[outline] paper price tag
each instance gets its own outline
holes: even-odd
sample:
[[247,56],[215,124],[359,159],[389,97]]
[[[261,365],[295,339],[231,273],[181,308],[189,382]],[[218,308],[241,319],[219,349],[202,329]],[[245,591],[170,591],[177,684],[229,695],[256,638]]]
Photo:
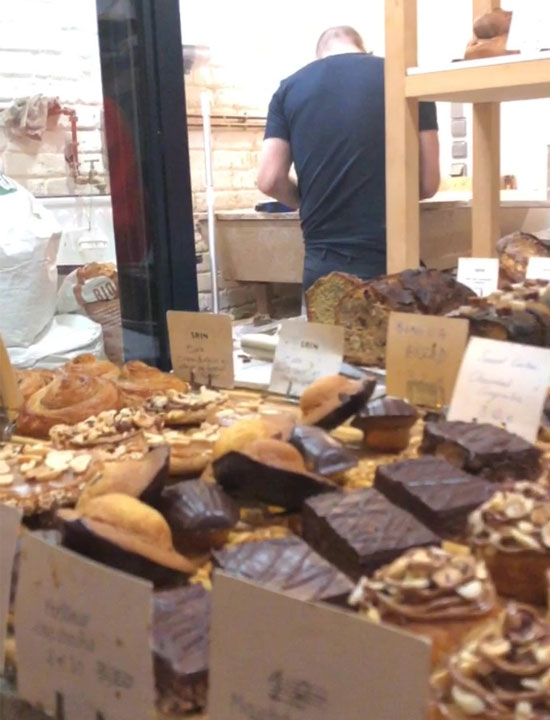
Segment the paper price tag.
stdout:
[[271,392],[294,396],[299,396],[314,380],[327,375],[337,374],[340,370],[343,358],[344,338],[344,329],[337,326],[309,323],[299,320],[282,321],[278,344],[276,349],[270,386]]
[[22,397],[12,364],[2,339],[0,335],[0,419],[2,414],[2,409],[6,412],[9,420],[14,420],[22,403]]
[[526,279],[543,280],[550,282],[550,257],[531,257],[528,262],[526,274]]
[[16,509],[0,504],[0,677],[3,673],[4,667],[4,653],[10,597],[12,572],[16,549],[17,538],[21,520],[21,512]]
[[231,318],[227,315],[219,315],[208,313],[169,311],[167,316],[172,362],[176,374],[185,380],[217,387],[230,388],[234,386],[233,345]]
[[448,415],[449,420],[475,421],[501,426],[531,442],[535,442],[546,396],[550,383],[550,349],[528,346],[483,338],[473,337],[469,343],[460,369]]
[[472,290],[480,297],[484,297],[497,290],[498,286],[499,270],[499,260],[496,258],[469,258],[463,257],[458,260],[457,280],[464,285]]
[[18,669],[18,692],[21,698],[50,712],[61,707],[66,720],[155,720],[153,672],[151,646],[152,584],[102,566],[61,548],[53,547],[29,534],[22,538],[21,560],[15,617]]
[[[293,720],[353,720],[366,717],[382,720],[424,720],[426,716],[430,661],[430,647],[428,642],[403,632],[369,622],[353,614],[321,605],[304,602],[239,579],[217,572],[214,578],[210,654],[209,720],[250,720],[254,718]],[[345,663],[336,648],[345,648]]]
[[386,363],[387,375],[386,382],[388,394],[407,399],[414,404],[432,407],[441,407],[450,401],[463,354],[467,341],[469,329],[467,320],[406,313],[395,313],[391,312],[388,329]]

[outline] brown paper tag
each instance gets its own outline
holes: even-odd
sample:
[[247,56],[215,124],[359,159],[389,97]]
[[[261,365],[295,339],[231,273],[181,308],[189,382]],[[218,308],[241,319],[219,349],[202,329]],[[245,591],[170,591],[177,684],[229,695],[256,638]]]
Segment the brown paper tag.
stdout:
[[15,616],[18,670],[18,692],[21,698],[52,713],[62,707],[65,720],[155,720],[154,689],[151,646],[152,584],[102,566],[61,548],[53,547],[29,534],[22,538],[21,562]]
[[460,370],[448,414],[448,420],[476,421],[501,426],[531,442],[536,441],[546,395],[550,384],[550,349],[528,346],[483,338],[473,337],[468,344]]
[[276,349],[270,386],[271,392],[294,396],[299,396],[317,378],[339,373],[342,364],[344,344],[344,331],[342,327],[305,322],[301,320],[286,320],[281,323],[278,345]]
[[356,720],[367,717],[379,720],[426,720],[430,657],[430,647],[427,641],[327,606],[306,603],[248,582],[217,572],[214,579],[210,653],[209,720],[248,720],[254,718],[281,720]]
[[4,672],[4,653],[10,597],[12,572],[16,548],[17,537],[21,521],[21,512],[16,509],[0,504],[0,677]]
[[9,420],[15,420],[22,403],[22,397],[12,364],[2,339],[0,336],[0,410],[4,409],[7,413]]
[[391,312],[388,330],[386,363],[387,375],[387,391],[389,395],[406,398],[412,403],[429,407],[442,407],[450,402],[454,386],[468,337],[469,327],[467,320],[425,315]]
[[234,384],[233,353],[233,344],[231,318],[227,315],[218,315],[209,313],[169,311],[167,316],[172,362],[176,375],[185,380],[225,388],[232,388]]

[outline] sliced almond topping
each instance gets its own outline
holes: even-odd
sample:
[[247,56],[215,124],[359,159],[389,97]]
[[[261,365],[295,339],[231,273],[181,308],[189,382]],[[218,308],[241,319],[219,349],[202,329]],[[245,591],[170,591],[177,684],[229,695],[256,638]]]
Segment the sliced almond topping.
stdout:
[[407,570],[409,566],[409,560],[407,556],[402,556],[390,564],[386,571],[387,577],[394,579],[400,579],[404,575]]
[[463,575],[458,569],[451,567],[444,567],[433,574],[432,579],[436,586],[443,588],[450,588],[456,586],[463,579]]
[[488,579],[488,572],[487,567],[483,561],[476,562],[476,569],[475,574],[478,579],[483,581]]
[[362,603],[364,599],[364,591],[366,582],[365,578],[362,578],[351,593],[348,600],[348,604],[353,607],[354,607]]
[[20,467],[21,472],[25,474],[31,471],[35,468],[37,464],[37,460],[29,460],[31,461],[23,462]]
[[467,715],[471,715],[473,716],[481,714],[485,709],[485,704],[481,698],[461,688],[457,685],[453,685],[451,692],[452,697],[457,706]]
[[405,589],[427,589],[430,585],[430,580],[426,578],[414,577],[406,577],[401,581],[401,586]]
[[512,519],[519,519],[527,516],[533,508],[533,501],[520,495],[515,495],[511,501],[507,503],[504,512],[507,518]]
[[13,474],[0,474],[0,486],[6,486],[10,485],[14,482],[14,478]]
[[515,711],[515,720],[531,720],[533,717],[533,707],[531,703],[526,701],[521,701],[516,704]]
[[534,678],[524,678],[521,680],[521,684],[525,689],[531,690],[538,691],[542,689],[542,684],[540,679]]
[[483,587],[482,583],[478,580],[474,580],[458,587],[456,591],[460,596],[467,600],[473,600],[477,598],[481,595],[483,591]]
[[88,454],[83,454],[75,457],[71,460],[70,464],[70,468],[77,474],[81,474],[85,472],[88,468],[92,459],[92,456]]
[[510,536],[522,547],[526,549],[540,550],[541,548],[539,544],[535,539],[515,528],[510,528]]
[[[544,664],[550,664],[550,645],[539,645],[535,647],[533,651],[536,659],[538,663]],[[550,670],[549,672],[549,681],[550,679]]]
[[45,459],[45,465],[50,469],[58,472],[62,472],[68,469],[74,457],[74,453],[68,449],[63,451],[53,451],[49,452]]
[[511,643],[504,638],[499,638],[501,639],[488,640],[481,643],[480,648],[481,653],[491,658],[496,658],[505,656],[511,650]]
[[380,622],[381,620],[381,616],[379,610],[375,607],[370,607],[366,613],[366,617],[370,620],[374,622]]
[[545,525],[548,522],[550,522],[550,503],[545,503],[538,506],[533,510],[531,514],[531,518],[532,522],[539,526]]
[[10,468],[8,464],[5,460],[0,460],[0,475],[2,474],[6,474],[10,472]]
[[26,476],[29,481],[46,482],[56,479],[63,471],[57,471],[49,468],[45,466],[41,466],[26,473]]

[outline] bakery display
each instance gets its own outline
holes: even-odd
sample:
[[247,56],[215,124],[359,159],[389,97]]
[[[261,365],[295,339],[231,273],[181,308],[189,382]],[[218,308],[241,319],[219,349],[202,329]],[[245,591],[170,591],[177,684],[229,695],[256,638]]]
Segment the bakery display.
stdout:
[[357,276],[340,272],[331,272],[326,276],[319,278],[305,293],[308,322],[337,325],[336,310],[341,299],[347,294],[360,287],[363,283]]
[[536,479],[541,471],[541,451],[522,438],[499,427],[487,424],[481,424],[456,421],[432,421],[425,424],[420,452],[444,458],[453,465],[475,475],[480,475],[494,482],[511,479]]
[[424,524],[441,537],[458,539],[463,538],[469,514],[489,499],[495,491],[495,485],[483,479],[464,472],[441,458],[429,456],[379,466],[376,472],[374,486],[393,503],[413,514]]
[[295,598],[306,601],[319,601],[344,605],[353,586],[349,578],[315,552],[302,540],[294,535],[283,538],[246,543],[213,552],[215,564],[226,572],[260,583],[278,591],[287,593]]
[[462,720],[473,717],[483,720],[543,720],[547,718],[550,706],[550,626],[547,619],[542,617],[529,607],[510,603],[495,621],[488,624],[487,628],[469,641],[450,657],[444,668],[433,675],[431,684],[433,696],[433,720]]
[[204,552],[213,547],[220,547],[227,541],[230,531],[239,521],[239,507],[223,490],[220,486],[198,480],[189,480],[164,488],[160,508],[170,527],[175,548],[183,553],[192,552]]
[[472,556],[455,554],[436,547],[411,549],[388,565],[378,569],[371,578],[362,578],[350,597],[350,605],[356,608],[370,620],[392,624],[430,639],[432,643],[432,663],[434,667],[460,645],[464,637],[484,625],[498,610],[497,594],[483,561],[476,561]]
[[336,486],[328,479],[309,472],[300,453],[293,445],[274,439],[258,439],[246,445],[241,452],[229,452],[214,461],[213,472],[216,480],[230,496],[239,500],[246,504],[259,502],[281,507],[293,511],[300,510],[304,501],[313,495],[335,490]]
[[202,386],[198,392],[183,392],[173,389],[169,389],[165,392],[156,394],[146,400],[143,406],[145,412],[153,414],[160,414],[166,426],[175,426],[196,425],[205,422],[213,411],[227,402],[228,395]]
[[122,367],[117,383],[117,387],[120,393],[121,406],[126,407],[140,406],[146,400],[156,394],[172,390],[186,394],[190,388],[188,384],[171,373],[166,373],[154,367],[148,365],[140,361],[135,360],[127,363]]
[[474,36],[467,46],[464,59],[469,60],[495,57],[504,55],[519,54],[519,50],[508,50],[507,46],[512,17],[512,12],[497,7],[476,19],[473,26]]
[[469,521],[469,542],[476,554],[486,562],[499,592],[503,595],[525,602],[543,605],[547,602],[548,585],[546,572],[550,569],[550,486],[523,481],[518,482],[495,493],[492,498],[471,514]]
[[315,425],[327,430],[334,429],[343,423],[353,415],[369,400],[376,386],[376,380],[372,379],[358,380],[352,380],[341,375],[333,375],[320,378],[304,390],[300,399],[300,407],[302,414],[302,422],[307,425]]
[[23,401],[27,401],[33,394],[50,384],[56,376],[56,372],[48,370],[36,369],[31,369],[27,370],[16,370],[15,374],[21,393]]
[[153,615],[152,644],[154,663],[155,681],[157,692],[157,706],[161,712],[168,714],[181,714],[205,709],[207,696],[209,634],[211,603],[210,593],[200,585],[189,586],[155,592],[153,596]]
[[49,438],[54,446],[60,448],[86,448],[114,446],[127,442],[146,430],[153,432],[162,429],[162,418],[147,413],[140,409],[124,408],[120,410],[106,410],[74,424],[58,424],[49,429]]
[[48,438],[50,428],[58,424],[68,424],[73,425],[103,411],[118,409],[120,402],[119,392],[113,383],[100,377],[91,377],[75,373],[59,375],[50,383],[30,396],[23,404],[17,420],[17,429],[19,434],[37,438]]
[[353,426],[361,430],[364,435],[364,444],[370,450],[378,452],[392,452],[399,453],[407,447],[410,441],[410,432],[412,427],[416,422],[419,416],[418,410],[408,402],[399,398],[385,397],[366,403],[358,412],[352,422]]
[[62,371],[68,373],[75,373],[92,377],[101,377],[110,380],[116,380],[120,374],[120,368],[112,362],[108,360],[102,360],[91,354],[84,354],[77,357],[63,366]]
[[413,516],[389,502],[381,493],[372,488],[343,493],[330,493],[308,499],[303,506],[303,537],[315,550],[349,576],[356,580],[375,571],[379,567],[391,561],[410,548],[415,547],[440,544],[440,539]]
[[308,471],[330,477],[336,476],[358,464],[358,459],[355,453],[346,448],[338,441],[319,427],[303,425],[298,425],[293,428],[289,442],[300,452]]
[[119,493],[112,493],[92,498],[80,509],[63,509],[58,511],[56,516],[62,533],[64,546],[107,565],[151,581],[157,586],[176,581],[180,574],[192,575],[196,569],[192,561],[175,551],[169,526],[163,516],[159,512],[133,497]]
[[531,257],[550,257],[550,240],[545,233],[541,233],[540,237],[534,234],[521,231],[513,233],[502,238],[497,243],[497,249],[499,260],[501,279],[513,283],[523,282],[526,278],[527,266]]

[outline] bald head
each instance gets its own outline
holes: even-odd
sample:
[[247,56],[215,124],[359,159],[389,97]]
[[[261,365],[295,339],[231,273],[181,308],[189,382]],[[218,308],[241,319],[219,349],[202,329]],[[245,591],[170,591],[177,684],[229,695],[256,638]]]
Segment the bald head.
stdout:
[[335,54],[349,52],[358,52],[367,53],[361,36],[355,29],[349,26],[336,26],[328,29],[323,32],[318,41],[316,49],[317,58],[321,59],[330,55]]

